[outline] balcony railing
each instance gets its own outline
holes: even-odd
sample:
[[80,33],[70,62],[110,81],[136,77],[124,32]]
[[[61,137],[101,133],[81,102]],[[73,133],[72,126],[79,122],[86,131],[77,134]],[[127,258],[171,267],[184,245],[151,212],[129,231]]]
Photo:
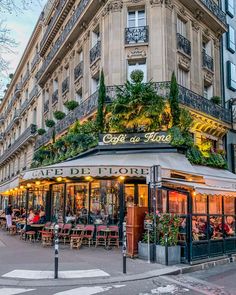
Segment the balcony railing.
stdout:
[[226,14],[221,10],[220,6],[216,4],[213,0],[201,0],[201,1],[215,16],[225,25],[227,25],[226,16]]
[[67,93],[65,92],[69,91],[69,77],[65,78],[65,79],[62,83],[62,94]]
[[56,89],[52,95],[52,105],[53,105],[58,102],[58,88],[57,91]]
[[75,67],[74,72],[74,79],[75,81],[83,75],[83,61],[82,61]]
[[186,54],[190,56],[191,56],[191,42],[179,33],[177,33],[177,48],[184,52]]
[[96,45],[90,50],[90,64],[91,64],[96,60],[101,57],[101,41],[97,41]]
[[49,110],[49,100],[47,100],[44,104],[44,113],[48,112]]
[[35,136],[37,130],[37,126],[33,124],[31,124],[18,138],[7,150],[5,150],[3,154],[0,158],[0,165],[3,165],[6,160],[11,156],[24,144],[30,139]]
[[38,53],[36,54],[35,55],[31,63],[31,70],[33,70],[38,62],[39,62],[40,58],[39,54]]
[[29,70],[27,70],[22,79],[22,85],[24,85],[29,78],[30,75]]
[[38,72],[37,71],[36,77],[38,80],[40,79],[50,63],[67,38],[70,32],[84,11],[88,5],[92,0],[81,0],[75,10],[72,16],[65,26],[65,27],[61,34],[55,42],[55,43],[46,58],[42,66]]
[[20,82],[16,84],[14,92],[14,96],[19,97],[22,87],[21,83]]
[[28,105],[28,99],[26,99],[22,104],[20,108],[21,113],[23,113],[26,109]]
[[142,26],[138,27],[134,27],[126,28],[125,31],[125,44],[145,43],[148,43],[149,39],[149,33],[148,26]]
[[212,71],[214,71],[214,65],[213,58],[207,54],[206,53],[204,49],[202,52],[202,63],[203,67],[204,67]]
[[38,85],[35,85],[29,95],[29,102],[27,103],[30,103],[33,99],[33,98],[37,96],[39,92],[38,87]]

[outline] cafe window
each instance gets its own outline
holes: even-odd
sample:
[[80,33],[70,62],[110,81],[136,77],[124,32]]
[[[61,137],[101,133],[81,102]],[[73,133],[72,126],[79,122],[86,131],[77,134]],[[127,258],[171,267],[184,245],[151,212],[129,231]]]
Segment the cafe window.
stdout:
[[134,184],[126,184],[125,187],[125,201],[126,207],[133,206],[134,204],[134,197],[135,191]]
[[59,184],[57,185],[53,185],[52,192],[52,211],[53,221],[55,221],[57,217],[58,222],[63,222],[64,204],[64,184]]
[[148,186],[146,185],[138,185],[138,193],[139,203],[138,201],[139,207],[148,207]]
[[208,237],[207,232],[207,217],[205,216],[193,216],[192,219],[192,240],[195,241],[203,240],[207,240]]
[[226,237],[234,237],[235,235],[235,217],[233,216],[226,216],[224,222],[224,233]]
[[161,190],[161,194],[159,195],[157,192],[157,198],[156,196],[157,203],[157,207],[156,205],[157,210],[161,213],[166,213],[167,211],[167,195],[168,191],[166,190]]
[[210,195],[209,198],[209,213],[212,214],[222,214],[222,197],[220,196],[214,196]]
[[202,195],[200,194],[192,197],[193,207],[193,213],[198,214],[207,214],[207,197],[206,195]]
[[224,196],[224,213],[227,214],[233,214],[234,216],[235,212],[235,199],[234,197],[230,197]]
[[169,194],[169,213],[183,214],[187,214],[187,195],[180,193],[176,191],[170,191]]
[[209,239],[221,239],[223,236],[225,225],[223,225],[222,221],[222,217],[220,216],[210,216],[210,223],[208,229]]

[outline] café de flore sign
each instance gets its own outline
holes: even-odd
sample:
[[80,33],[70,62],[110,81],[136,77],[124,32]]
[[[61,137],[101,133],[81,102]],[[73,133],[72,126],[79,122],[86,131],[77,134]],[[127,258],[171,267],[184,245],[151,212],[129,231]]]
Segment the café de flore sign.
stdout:
[[171,142],[171,135],[167,134],[167,132],[149,132],[145,133],[123,133],[119,134],[115,133],[101,134],[99,136],[99,144],[102,145],[125,145],[146,144],[152,144],[169,145]]

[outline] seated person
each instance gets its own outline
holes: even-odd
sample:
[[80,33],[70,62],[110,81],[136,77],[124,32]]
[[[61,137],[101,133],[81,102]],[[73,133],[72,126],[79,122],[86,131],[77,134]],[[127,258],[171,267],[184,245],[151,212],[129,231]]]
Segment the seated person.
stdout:
[[[42,216],[42,212],[40,218],[38,222],[38,224],[45,224],[46,222],[46,218],[45,211],[43,215]],[[39,215],[40,215],[40,214],[39,213]]]
[[33,224],[37,224],[38,223],[40,219],[39,213],[37,210],[34,215],[34,217],[30,223]]

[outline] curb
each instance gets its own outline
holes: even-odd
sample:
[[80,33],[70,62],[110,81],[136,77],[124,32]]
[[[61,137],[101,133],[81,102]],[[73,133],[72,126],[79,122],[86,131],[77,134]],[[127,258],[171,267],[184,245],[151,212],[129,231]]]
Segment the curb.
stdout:
[[165,267],[162,269],[147,272],[139,274],[129,275],[123,275],[115,277],[94,279],[60,279],[55,280],[51,279],[43,280],[24,280],[10,279],[0,278],[0,286],[25,287],[56,287],[71,286],[69,287],[84,285],[88,286],[93,285],[100,285],[121,283],[142,280],[153,278],[161,276],[172,275],[176,275],[190,273],[198,271],[212,268],[216,266],[223,265],[236,262],[236,255],[229,258],[225,258],[213,261],[211,261],[191,266],[191,265],[185,267],[179,266],[175,266]]

